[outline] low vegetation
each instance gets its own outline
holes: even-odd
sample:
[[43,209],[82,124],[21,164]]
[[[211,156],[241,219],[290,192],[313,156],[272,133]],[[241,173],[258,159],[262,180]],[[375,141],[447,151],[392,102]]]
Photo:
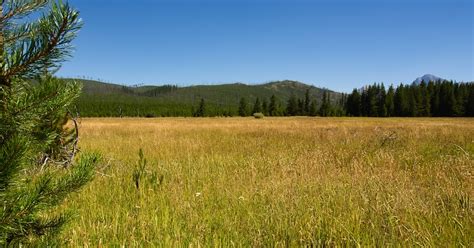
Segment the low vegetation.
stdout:
[[104,165],[97,169],[97,178],[79,194],[68,198],[65,208],[77,208],[76,217],[61,236],[65,243],[72,247],[88,245],[165,246],[292,246],[313,245],[442,246],[474,246],[474,227],[473,184],[474,125],[471,119],[427,119],[303,118],[266,118],[259,120],[248,118],[89,119],[82,120],[81,149],[100,152],[106,156]]

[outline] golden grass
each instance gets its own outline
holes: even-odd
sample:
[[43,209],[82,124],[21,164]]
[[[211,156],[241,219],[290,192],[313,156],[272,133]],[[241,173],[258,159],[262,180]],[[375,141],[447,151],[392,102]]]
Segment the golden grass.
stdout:
[[[147,119],[83,119],[80,144],[83,151],[98,151],[104,154],[104,160],[94,181],[78,194],[68,199],[66,203],[67,208],[77,209],[77,215],[61,236],[69,246],[125,245],[130,246],[251,246],[356,245],[403,246],[409,245],[436,246],[462,246],[473,247],[474,228],[472,199],[474,195],[474,119],[430,119],[302,118],[169,118]],[[133,184],[132,174],[137,162],[139,148],[143,148],[147,161],[146,174],[138,191]]]

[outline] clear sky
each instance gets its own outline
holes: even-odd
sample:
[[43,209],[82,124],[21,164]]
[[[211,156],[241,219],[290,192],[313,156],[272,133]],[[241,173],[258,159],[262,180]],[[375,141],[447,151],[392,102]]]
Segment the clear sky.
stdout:
[[69,0],[80,12],[85,25],[75,42],[76,50],[73,56],[57,74],[68,77],[85,76],[122,84],[174,84],[183,85],[243,82],[248,83],[262,83],[274,80],[292,79],[334,90],[347,92],[356,87],[375,82],[394,83],[410,83],[416,78],[428,73],[459,81],[474,81],[474,36],[473,31],[474,1],[470,0],[272,0],[167,0]]

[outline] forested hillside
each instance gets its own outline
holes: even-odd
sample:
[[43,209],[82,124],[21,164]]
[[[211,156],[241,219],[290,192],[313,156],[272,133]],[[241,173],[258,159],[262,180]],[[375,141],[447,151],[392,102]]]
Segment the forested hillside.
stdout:
[[77,109],[81,116],[88,117],[122,117],[211,116],[249,116],[255,113],[260,112],[267,116],[352,116],[385,117],[404,116],[408,117],[451,116],[474,116],[474,83],[460,83],[444,80],[415,83],[408,85],[389,86],[387,90],[384,84],[374,84],[355,90],[350,94],[343,94],[293,81],[279,81],[256,85],[248,85],[240,83],[219,85],[204,85],[181,87],[174,85],[152,86],[125,86],[86,80],[79,80],[83,85],[83,93],[76,102]]
[[219,85],[204,85],[181,87],[174,85],[133,87],[104,83],[96,81],[75,79],[83,84],[83,93],[77,101],[77,108],[81,116],[87,117],[110,116],[137,116],[148,117],[171,116],[194,116],[198,115],[209,116],[238,116],[243,101],[246,106],[245,115],[252,115],[256,102],[269,107],[273,98],[274,108],[272,115],[285,115],[287,102],[291,98],[303,98],[307,96],[311,101],[321,103],[325,91],[333,104],[341,100],[341,94],[294,81],[280,81],[257,85],[248,85],[240,83]]

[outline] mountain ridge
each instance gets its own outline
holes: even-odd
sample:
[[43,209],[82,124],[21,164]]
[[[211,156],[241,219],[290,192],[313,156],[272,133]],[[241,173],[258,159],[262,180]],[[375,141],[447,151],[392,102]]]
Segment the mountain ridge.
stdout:
[[431,81],[434,82],[447,80],[440,77],[436,76],[432,74],[426,74],[421,77],[416,78],[413,82],[415,84],[421,84],[419,83],[423,82],[427,83]]
[[[175,85],[146,85],[134,87],[108,83],[93,80],[73,79],[83,84],[83,91],[76,103],[83,116],[97,116],[101,115],[112,116],[119,115],[117,111],[127,111],[128,115],[139,116],[144,112],[151,113],[155,116],[165,116],[178,115],[189,116],[194,108],[198,106],[199,102],[203,99],[211,112],[216,115],[221,115],[224,110],[230,115],[236,115],[240,100],[244,98],[252,107],[257,98],[262,102],[269,101],[274,94],[282,109],[291,96],[304,99],[307,89],[311,100],[321,103],[323,96],[323,92],[329,92],[330,101],[335,103],[342,97],[342,93],[292,80],[273,81],[260,84],[250,84],[238,83],[211,85],[196,85],[179,87]],[[107,112],[107,114],[98,114],[93,112]]]

